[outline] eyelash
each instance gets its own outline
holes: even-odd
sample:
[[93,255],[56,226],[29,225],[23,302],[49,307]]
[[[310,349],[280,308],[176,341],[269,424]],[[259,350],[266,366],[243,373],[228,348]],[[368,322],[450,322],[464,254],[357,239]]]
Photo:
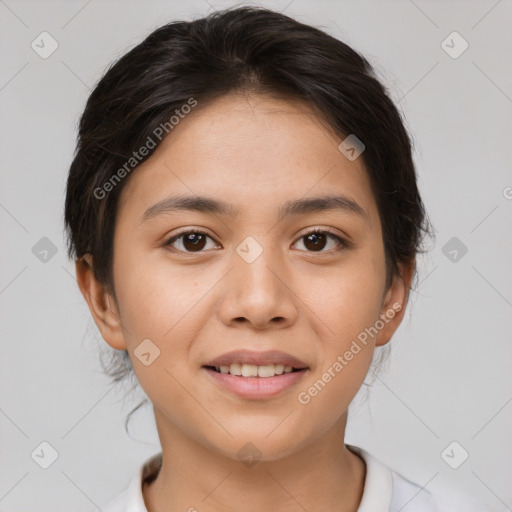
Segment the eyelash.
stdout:
[[[325,234],[337,240],[339,244],[337,248],[326,251],[318,251],[318,253],[327,253],[338,252],[348,248],[352,245],[351,244],[336,234],[329,230],[321,229],[313,229],[299,237],[298,241],[312,234]],[[187,254],[200,254],[206,251],[182,251],[171,247],[171,244],[185,235],[192,234],[197,234],[204,235],[213,240],[213,238],[206,232],[199,230],[187,230],[189,231],[184,231],[175,235],[165,242],[164,247],[168,248],[172,251]],[[314,254],[317,251],[305,251]]]

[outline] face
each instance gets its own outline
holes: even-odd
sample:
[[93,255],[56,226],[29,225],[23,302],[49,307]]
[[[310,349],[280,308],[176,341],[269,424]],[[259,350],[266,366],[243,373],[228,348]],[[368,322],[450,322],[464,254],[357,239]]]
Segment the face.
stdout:
[[[332,133],[301,103],[267,98],[229,95],[193,112],[179,122],[151,158],[132,173],[120,197],[114,242],[114,280],[118,307],[110,299],[104,311],[90,307],[105,340],[115,348],[128,350],[138,379],[154,406],[159,430],[164,424],[206,447],[233,458],[244,444],[251,441],[268,461],[280,458],[314,442],[345,420],[347,407],[366,377],[375,345],[386,344],[401,321],[408,288],[400,280],[386,290],[385,260],[380,218],[362,157],[350,161],[337,149],[342,139]],[[284,372],[273,377],[246,377],[216,372],[207,366],[227,366],[246,361],[248,366],[239,369],[250,375],[259,360],[262,374]],[[189,201],[187,209],[160,203],[176,196],[193,198],[205,197],[225,208],[203,207]],[[287,358],[280,353],[276,359],[256,359],[269,351],[284,353],[294,359],[292,373],[278,367]],[[80,273],[80,287],[98,286]],[[310,203],[315,198],[339,197],[337,201]],[[244,351],[221,360],[217,358],[234,351]]]

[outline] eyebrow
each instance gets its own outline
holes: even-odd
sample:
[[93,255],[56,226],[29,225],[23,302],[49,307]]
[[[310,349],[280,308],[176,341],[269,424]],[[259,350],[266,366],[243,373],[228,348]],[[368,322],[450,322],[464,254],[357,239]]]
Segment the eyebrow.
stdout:
[[[147,209],[144,213],[140,221],[142,223],[158,216],[174,212],[186,210],[218,215],[222,215],[230,217],[234,217],[240,213],[240,210],[229,203],[204,196],[171,196],[160,201]],[[286,201],[277,211],[278,219],[281,220],[287,216],[325,211],[340,210],[356,215],[369,222],[369,218],[367,213],[355,200],[343,195],[324,195],[316,197]]]

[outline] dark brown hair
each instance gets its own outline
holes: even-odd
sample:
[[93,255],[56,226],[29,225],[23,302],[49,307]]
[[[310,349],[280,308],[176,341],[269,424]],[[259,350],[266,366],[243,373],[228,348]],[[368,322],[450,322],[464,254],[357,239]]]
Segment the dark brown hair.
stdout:
[[[113,243],[118,199],[129,176],[117,181],[105,191],[105,186],[126,164],[140,147],[146,146],[149,138],[192,98],[201,106],[231,92],[247,92],[289,98],[306,102],[329,127],[343,139],[353,133],[364,143],[363,161],[369,176],[381,219],[388,285],[399,275],[398,263],[413,264],[424,234],[432,233],[417,186],[411,141],[399,112],[366,59],[346,44],[318,29],[271,10],[255,7],[242,7],[218,11],[198,20],[172,22],[159,28],[110,66],[89,97],[79,124],[77,147],[69,172],[65,205],[65,225],[68,234],[68,257],[78,259],[87,254],[92,255],[95,276],[116,299],[113,278]],[[120,380],[131,370],[126,352],[122,351],[125,367],[113,364],[109,371],[115,381]],[[156,149],[157,143],[137,164],[147,160]]]

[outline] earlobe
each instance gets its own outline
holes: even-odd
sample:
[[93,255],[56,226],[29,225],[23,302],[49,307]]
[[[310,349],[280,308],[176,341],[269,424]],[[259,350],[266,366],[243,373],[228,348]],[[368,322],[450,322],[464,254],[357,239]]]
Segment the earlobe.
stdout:
[[400,276],[395,276],[392,284],[388,290],[381,310],[380,315],[382,329],[379,329],[375,345],[380,346],[387,344],[401,323],[405,312],[405,307],[408,299],[414,268],[414,262],[409,265],[399,265]]
[[83,296],[87,303],[92,316],[103,338],[112,348],[120,350],[126,350],[126,345],[119,313],[112,297],[108,292],[104,284],[100,283],[94,276],[92,255],[88,254],[81,258],[76,260],[75,265],[78,286]]

